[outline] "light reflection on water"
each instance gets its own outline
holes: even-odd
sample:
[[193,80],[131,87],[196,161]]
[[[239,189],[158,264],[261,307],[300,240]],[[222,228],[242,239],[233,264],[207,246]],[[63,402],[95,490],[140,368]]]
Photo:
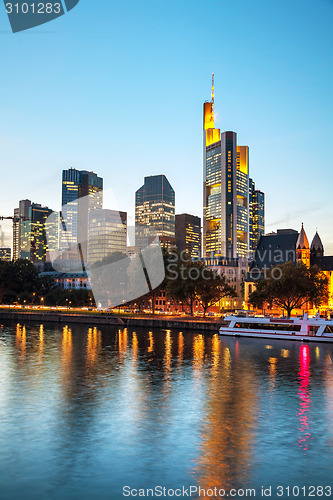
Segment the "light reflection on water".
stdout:
[[258,339],[237,339],[184,331],[98,328],[93,326],[17,325],[0,327],[0,467],[1,499],[121,499],[123,485],[145,489],[159,484],[171,488],[193,485],[209,488],[256,487],[284,484],[289,485],[329,484],[333,462],[333,386],[332,345],[306,345],[295,342],[270,341],[269,345]]

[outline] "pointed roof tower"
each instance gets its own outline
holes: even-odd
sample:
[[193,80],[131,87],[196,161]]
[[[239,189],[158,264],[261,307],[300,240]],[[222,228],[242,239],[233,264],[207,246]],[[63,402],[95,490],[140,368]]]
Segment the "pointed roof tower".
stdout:
[[296,245],[296,249],[310,249],[307,237],[302,222],[302,226],[301,231],[299,234],[299,236]]
[[316,231],[315,235],[312,241],[310,249],[312,250],[310,251],[318,251],[318,250],[323,252],[324,250],[322,242],[320,237],[317,231]]
[[311,256],[312,258],[317,257],[323,257],[324,255],[324,248],[320,237],[317,231],[312,241],[310,249],[311,251]]

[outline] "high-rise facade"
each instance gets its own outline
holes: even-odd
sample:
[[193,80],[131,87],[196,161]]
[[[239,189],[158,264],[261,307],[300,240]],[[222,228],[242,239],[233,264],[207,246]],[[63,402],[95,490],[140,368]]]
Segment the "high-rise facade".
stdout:
[[237,256],[242,257],[247,257],[249,248],[249,150],[248,146],[237,146],[237,166],[236,173],[237,217]]
[[136,245],[142,247],[145,243],[145,239],[152,235],[156,235],[169,238],[175,238],[175,193],[171,185],[165,175],[156,175],[144,178],[144,184],[140,189],[136,191],[135,204],[135,237]]
[[95,263],[104,259],[116,252],[122,253],[126,255],[127,249],[127,213],[111,210],[101,209],[103,210],[91,210],[89,216],[89,232],[88,259],[89,263]]
[[264,234],[265,215],[265,204],[264,193],[255,189],[253,181],[249,179],[249,147],[237,145],[237,133],[230,131],[222,132],[215,128],[214,113],[214,81],[213,79],[212,96],[211,102],[204,102],[203,118],[203,257],[215,256],[229,258],[251,257],[261,234]]
[[251,178],[249,181],[249,233],[250,245],[249,243],[250,256],[253,257],[260,237],[260,236],[265,234],[265,196],[263,192],[255,189],[255,183]]
[[[46,221],[52,210],[39,204],[31,203],[30,200],[23,200],[20,204],[21,213],[24,218],[19,221],[19,235],[18,239],[19,243],[18,250],[18,258],[27,259],[35,263],[42,262],[46,262],[48,249],[46,234]],[[14,228],[14,240],[16,235],[16,228]],[[17,244],[15,247],[15,251],[17,251]]]
[[89,211],[102,209],[103,203],[103,179],[99,177],[94,172],[80,171],[73,168],[63,171],[62,178],[62,211],[61,215],[62,229],[61,247],[66,248],[71,248],[76,252],[77,246],[80,242],[81,256],[87,261],[89,233]]
[[214,118],[213,95],[212,101],[204,104],[204,149],[203,156],[204,160],[203,207],[203,255],[208,256],[215,255],[230,258],[243,257],[247,256],[249,245],[249,152],[248,146],[237,146],[237,133],[230,131],[225,132],[221,134],[219,129],[215,129]]
[[185,251],[193,258],[201,258],[201,221],[200,217],[188,214],[180,214],[175,216],[175,228],[176,246],[178,251],[181,252]]
[[22,221],[29,219],[29,212],[31,205],[31,200],[20,200],[18,208],[14,209],[13,232],[13,260],[16,260],[20,258],[21,240],[21,227]]

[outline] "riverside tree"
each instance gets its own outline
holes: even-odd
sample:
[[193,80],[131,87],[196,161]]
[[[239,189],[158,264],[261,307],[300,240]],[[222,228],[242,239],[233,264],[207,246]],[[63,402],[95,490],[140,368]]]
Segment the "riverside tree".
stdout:
[[199,277],[203,267],[201,262],[195,262],[191,261],[189,255],[185,253],[180,253],[173,251],[169,257],[167,268],[166,293],[172,299],[183,304],[187,304],[190,308],[191,314],[193,316],[194,303],[196,299],[196,290],[197,286],[196,279],[198,274]]
[[237,295],[234,289],[226,281],[225,277],[206,267],[199,261],[191,261],[187,254],[177,254],[177,252],[172,252],[168,267],[169,271],[167,275],[166,289],[168,296],[176,300],[188,304],[191,309],[191,315],[193,315],[193,309],[194,301],[197,300],[201,304],[205,317],[209,308],[215,304],[223,297],[234,297]]
[[196,283],[196,296],[203,309],[204,318],[209,308],[215,304],[221,299],[225,297],[236,297],[237,294],[234,288],[228,284],[225,277],[208,268],[205,268],[202,263],[203,269]]
[[317,307],[328,301],[328,279],[322,271],[316,266],[310,266],[308,269],[303,263],[299,263],[295,266],[291,261],[277,266],[273,266],[267,274],[265,278],[259,281],[256,290],[250,295],[249,300],[250,304],[255,307],[262,308],[265,302],[269,303],[286,311],[289,318],[293,309],[298,309],[308,302]]

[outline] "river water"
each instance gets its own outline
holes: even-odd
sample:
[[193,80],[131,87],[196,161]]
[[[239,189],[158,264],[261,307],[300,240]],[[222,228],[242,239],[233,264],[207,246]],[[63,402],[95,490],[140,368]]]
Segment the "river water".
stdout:
[[[260,339],[222,339],[218,335],[164,330],[101,328],[85,325],[65,327],[48,324],[9,324],[0,325],[0,496],[1,500],[98,499],[121,499],[130,489],[137,490],[162,486],[184,499],[190,486],[192,498],[200,497],[195,488],[202,487],[200,498],[218,498],[217,490],[255,488],[256,498],[263,498],[261,488],[272,488],[271,498],[280,498],[278,486],[284,486],[283,498],[287,498],[286,487],[290,487],[289,497],[310,498],[313,491],[319,499],[320,490],[308,490],[312,486],[333,486],[333,344],[305,344],[287,341],[264,341]],[[302,488],[297,496],[291,493],[294,486]],[[234,498],[244,498],[241,490]],[[330,496],[328,487],[323,496]],[[217,488],[213,496],[209,490]]]

